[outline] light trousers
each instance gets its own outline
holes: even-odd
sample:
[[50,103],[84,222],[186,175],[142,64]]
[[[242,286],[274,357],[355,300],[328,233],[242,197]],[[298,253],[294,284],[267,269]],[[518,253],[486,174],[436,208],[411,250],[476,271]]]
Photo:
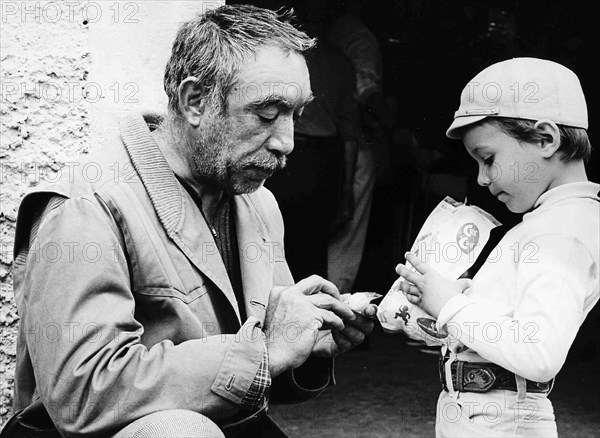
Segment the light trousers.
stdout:
[[353,188],[355,204],[355,209],[352,219],[347,223],[331,238],[328,244],[328,255],[327,278],[337,286],[341,293],[348,293],[355,292],[353,288],[362,259],[367,233],[372,201],[372,195],[376,179],[375,166],[375,153],[369,145],[361,145],[358,152]]
[[436,437],[440,438],[461,437],[539,437],[550,438],[557,437],[557,431],[552,404],[546,394],[528,393],[519,401],[517,392],[504,390],[493,390],[486,393],[477,393],[457,392],[453,394],[447,391],[442,391],[438,400],[436,415]]

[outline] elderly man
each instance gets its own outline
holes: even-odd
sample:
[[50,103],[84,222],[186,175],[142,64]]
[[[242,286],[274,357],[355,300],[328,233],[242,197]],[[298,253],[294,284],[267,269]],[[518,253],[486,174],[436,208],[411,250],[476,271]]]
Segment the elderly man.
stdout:
[[[30,192],[20,207],[15,248],[14,290],[21,319],[18,350],[13,428],[23,427],[51,435],[139,437],[258,436],[277,430],[265,415],[269,400],[293,402],[311,399],[332,383],[332,358],[360,343],[373,327],[372,320],[351,311],[341,300],[335,285],[316,275],[294,283],[283,254],[283,222],[275,200],[262,183],[284,164],[293,147],[293,125],[312,97],[304,54],[315,42],[289,24],[288,17],[250,6],[224,6],[195,18],[179,29],[163,79],[170,104],[166,117],[131,117],[122,123],[120,137],[90,160],[102,170],[100,181],[73,180],[69,173],[57,184]],[[373,316],[375,309],[371,305],[364,314]]]

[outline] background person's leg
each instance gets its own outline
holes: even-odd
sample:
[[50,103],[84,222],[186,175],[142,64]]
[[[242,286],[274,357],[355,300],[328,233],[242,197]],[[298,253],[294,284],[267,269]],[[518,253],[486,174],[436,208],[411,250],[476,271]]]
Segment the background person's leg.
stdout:
[[337,286],[341,293],[351,293],[355,282],[362,259],[368,227],[372,200],[372,195],[376,177],[375,170],[375,158],[373,150],[367,145],[359,147],[354,184],[355,208],[353,218],[339,231],[330,239],[328,246],[328,267],[327,278]]

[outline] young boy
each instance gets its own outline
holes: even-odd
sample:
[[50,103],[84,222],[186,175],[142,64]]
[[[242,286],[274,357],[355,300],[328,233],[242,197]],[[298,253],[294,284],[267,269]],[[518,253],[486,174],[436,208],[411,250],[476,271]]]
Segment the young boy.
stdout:
[[398,264],[397,272],[407,280],[400,286],[411,301],[417,303],[449,331],[452,340],[439,363],[443,389],[438,400],[436,434],[441,437],[460,436],[558,436],[552,405],[547,397],[580,326],[599,297],[600,185],[588,182],[584,165],[590,154],[591,146],[587,136],[587,108],[579,80],[572,71],[555,62],[531,58],[517,58],[495,64],[483,70],[463,90],[460,106],[447,133],[448,137],[462,140],[468,152],[479,164],[478,184],[485,186],[512,212],[524,213],[523,221],[507,232],[472,280],[449,281],[409,253],[405,258],[419,271],[415,273]]

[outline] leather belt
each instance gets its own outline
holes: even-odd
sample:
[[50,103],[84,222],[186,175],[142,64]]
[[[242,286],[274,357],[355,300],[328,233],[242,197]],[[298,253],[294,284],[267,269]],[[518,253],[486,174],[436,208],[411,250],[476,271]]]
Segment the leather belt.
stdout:
[[[452,386],[456,392],[471,392],[484,393],[494,389],[501,390],[517,391],[517,386],[515,374],[493,363],[479,362],[454,361],[451,365]],[[526,391],[532,393],[549,393],[552,388],[554,379],[546,382],[537,382],[526,380]],[[443,389],[448,392],[444,362],[444,358],[440,356],[439,367],[440,379]]]

